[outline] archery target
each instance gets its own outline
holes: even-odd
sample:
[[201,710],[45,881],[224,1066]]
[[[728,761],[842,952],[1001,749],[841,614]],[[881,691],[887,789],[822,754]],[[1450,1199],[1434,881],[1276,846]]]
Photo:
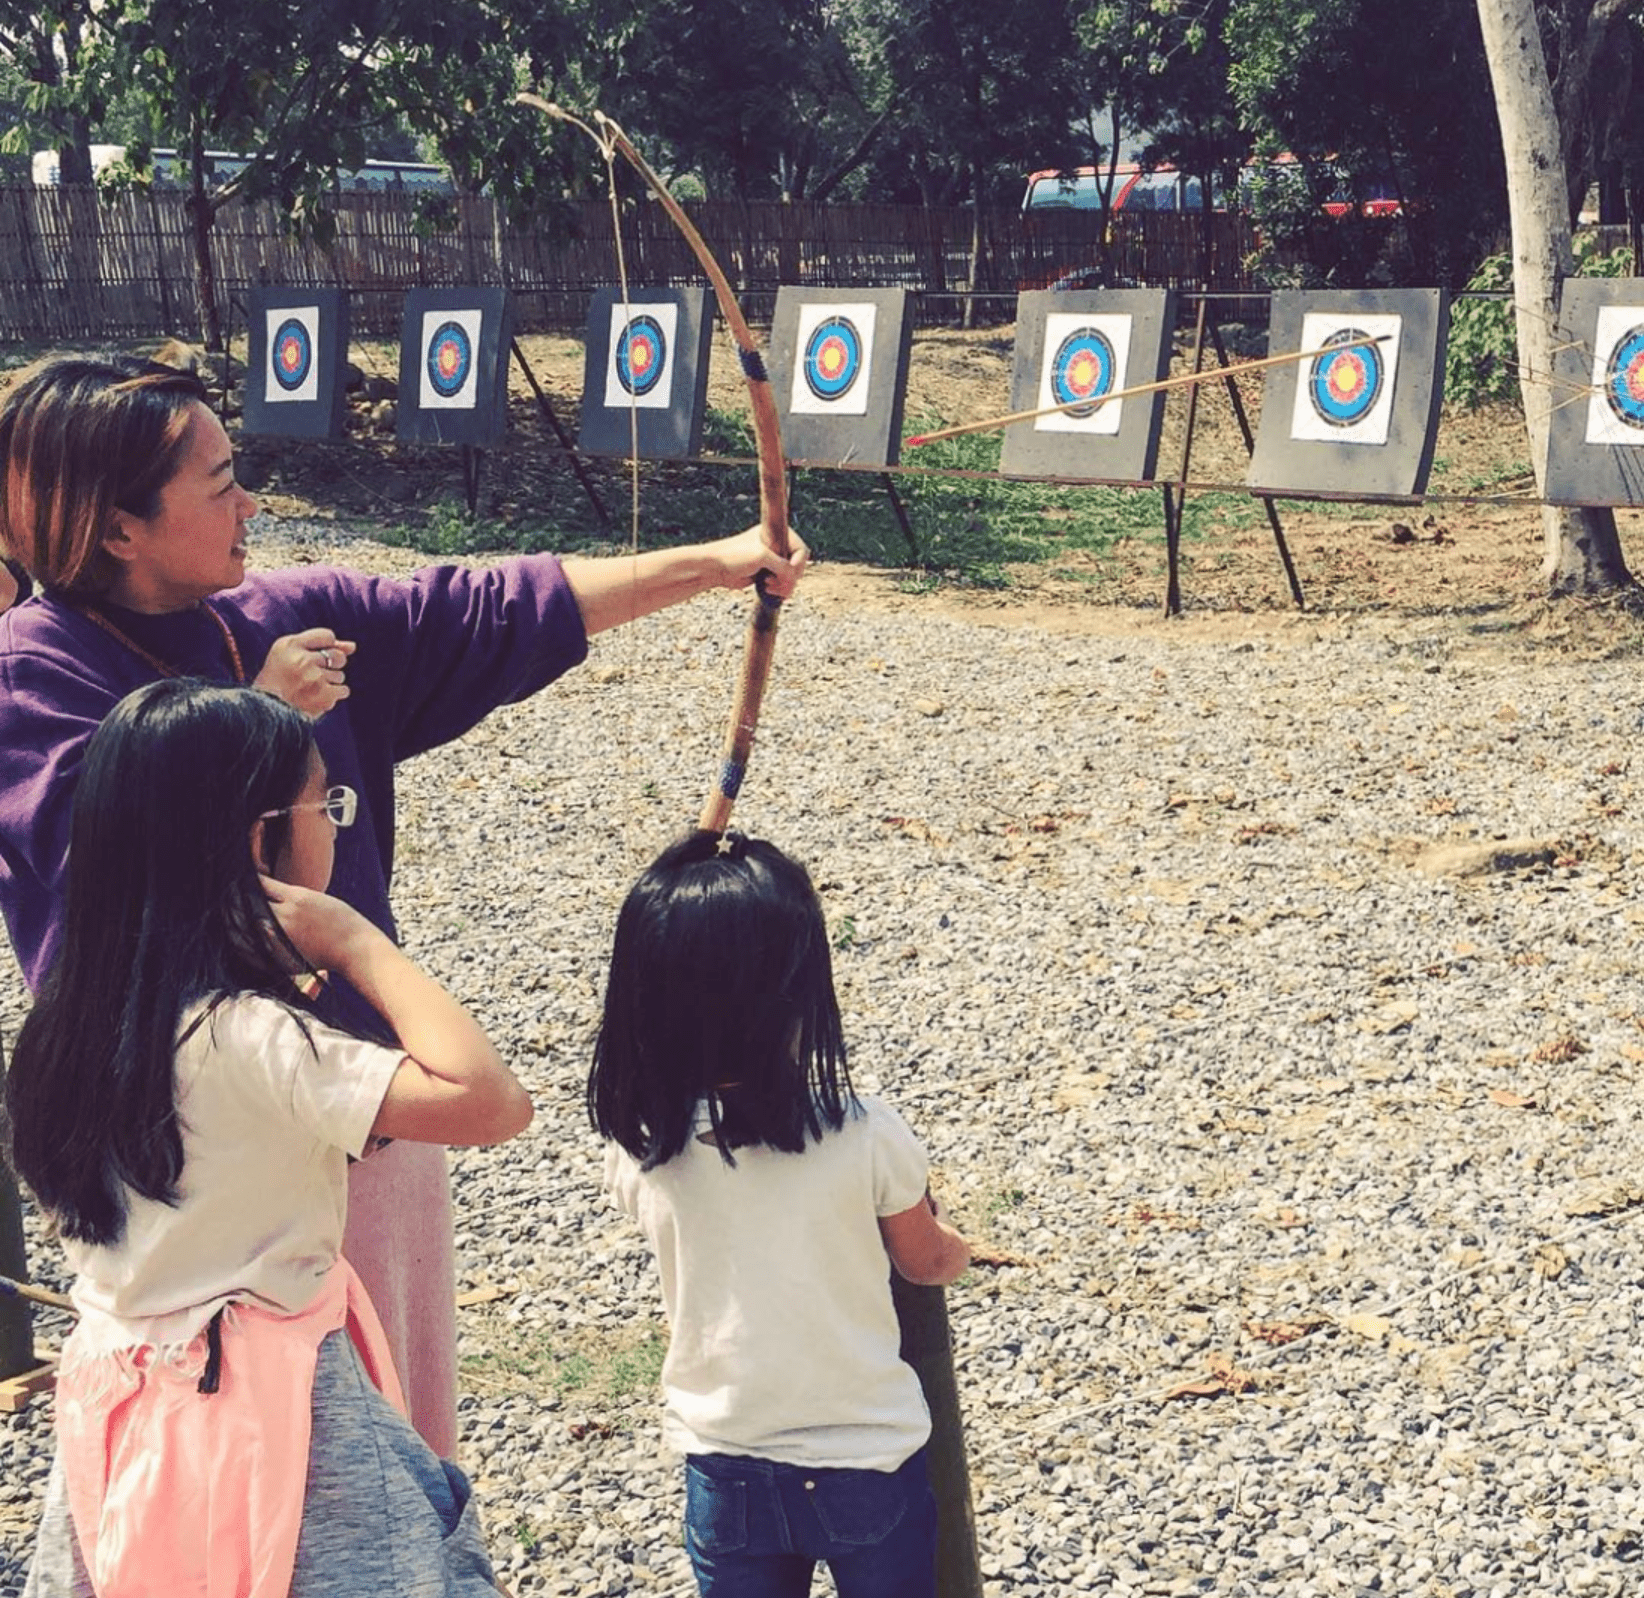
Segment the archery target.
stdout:
[[319,387],[316,349],[319,333],[319,306],[269,308],[265,311],[268,357],[263,397],[266,403],[289,403],[317,400]]
[[1323,351],[1302,363],[1297,382],[1291,433],[1295,439],[1342,444],[1385,445],[1389,435],[1393,389],[1402,319],[1399,315],[1309,312],[1302,318],[1302,349]]
[[247,351],[242,426],[248,434],[315,438],[335,436],[343,430],[346,401],[349,306],[347,291],[333,287],[274,288],[259,286],[248,289],[246,308]]
[[424,410],[477,408],[477,357],[483,314],[479,309],[425,310],[422,321],[419,403]]
[[1045,318],[1043,341],[1044,357],[1037,404],[1040,409],[1080,401],[1078,407],[1035,418],[1034,430],[1117,436],[1121,428],[1124,400],[1101,405],[1102,397],[1124,388],[1132,333],[1132,318],[1127,314],[1049,313]]
[[798,359],[795,364],[790,410],[795,413],[816,415],[837,414],[866,415],[868,410],[873,344],[878,306],[870,302],[858,304],[820,303],[801,305],[798,318]]
[[607,407],[668,409],[672,403],[679,310],[678,303],[613,304],[610,311],[609,342],[610,359],[606,371],[604,403]]
[[1585,441],[1589,444],[1635,446],[1644,445],[1644,305],[1605,305],[1598,309],[1593,343],[1592,392],[1588,407]]

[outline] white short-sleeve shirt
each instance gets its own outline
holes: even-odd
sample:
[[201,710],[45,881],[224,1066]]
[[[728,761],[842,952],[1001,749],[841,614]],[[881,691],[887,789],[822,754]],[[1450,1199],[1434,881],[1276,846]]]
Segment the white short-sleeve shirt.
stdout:
[[182,1344],[198,1333],[225,1302],[246,1299],[288,1313],[305,1308],[339,1255],[346,1213],[348,1157],[365,1154],[369,1133],[404,1051],[360,1040],[257,994],[239,994],[204,1013],[178,1046],[175,1070],[176,1103],[183,1130],[184,1163],[175,1206],[132,1195],[123,1237],[111,1247],[66,1241],[66,1254],[78,1277],[72,1293],[87,1329],[99,1344]]
[[918,1378],[899,1355],[900,1332],[890,1293],[890,1265],[877,1222],[921,1202],[928,1178],[925,1153],[901,1117],[881,1100],[864,1094],[841,1128],[793,1155],[758,1146],[736,1149],[734,1168],[697,1136],[710,1128],[705,1104],[687,1148],[666,1164],[646,1172],[615,1143],[607,1149],[606,1184],[619,1206],[642,1227],[657,1258],[672,1336],[662,1375],[666,1401],[664,1440],[680,1452],[752,1455],[790,1464],[894,1470],[928,1439],[930,1424]]

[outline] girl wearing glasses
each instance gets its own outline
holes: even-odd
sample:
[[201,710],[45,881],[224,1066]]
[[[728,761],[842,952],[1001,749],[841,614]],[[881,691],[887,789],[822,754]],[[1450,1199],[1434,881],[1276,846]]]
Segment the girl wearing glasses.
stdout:
[[[0,551],[24,563],[40,592],[0,617],[0,903],[27,983],[39,986],[60,933],[70,804],[88,737],[120,697],[141,684],[176,674],[266,687],[317,719],[316,740],[333,780],[357,791],[360,817],[339,846],[333,892],[390,935],[396,762],[458,738],[497,706],[526,698],[584,659],[590,635],[716,587],[743,587],[763,568],[775,593],[790,594],[806,561],[802,545],[790,563],[769,555],[756,528],[715,543],[607,561],[529,555],[486,568],[432,567],[401,582],[323,566],[249,575],[247,523],[258,506],[235,481],[232,448],[193,374],[125,357],[51,359],[20,374],[0,400]],[[455,1279],[449,1181],[441,1149],[401,1144],[355,1170],[346,1253],[377,1301],[418,1428],[440,1454],[456,1451]],[[324,995],[325,1015],[360,1031],[378,1025],[374,1012],[340,982]]]
[[[349,1165],[387,1140],[478,1145],[505,1141],[529,1124],[531,1103],[474,1020],[364,916],[327,893],[339,834],[356,816],[353,788],[331,784],[308,719],[270,694],[183,679],[156,682],[122,699],[88,742],[71,821],[72,853],[60,950],[14,1048],[5,1088],[13,1167],[57,1224],[74,1271],[79,1323],[64,1348],[57,1393],[58,1456],[29,1589],[41,1598],[230,1591],[254,1597],[365,1590],[364,1582],[436,1598],[474,1598],[494,1591],[466,1478],[435,1455],[404,1419],[395,1372],[369,1299],[341,1254]],[[400,1042],[389,1048],[326,1024],[298,988],[324,970],[346,979]]]

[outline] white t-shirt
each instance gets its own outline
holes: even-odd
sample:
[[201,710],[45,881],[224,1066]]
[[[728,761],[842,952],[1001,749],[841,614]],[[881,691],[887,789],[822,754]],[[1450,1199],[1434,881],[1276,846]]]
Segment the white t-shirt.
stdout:
[[184,1162],[175,1206],[131,1194],[124,1236],[112,1247],[65,1242],[84,1330],[101,1346],[186,1344],[232,1298],[291,1313],[306,1307],[338,1257],[346,1214],[347,1156],[360,1156],[403,1051],[356,1039],[260,995],[240,994],[223,1001],[195,1025],[177,1051],[174,1091],[183,1130]]
[[646,1173],[614,1142],[607,1148],[606,1185],[621,1208],[641,1225],[657,1258],[672,1336],[662,1375],[666,1399],[664,1440],[680,1452],[752,1455],[792,1465],[894,1470],[928,1439],[930,1422],[916,1374],[899,1356],[899,1330],[890,1292],[890,1265],[876,1221],[917,1205],[926,1190],[927,1160],[918,1142],[898,1113],[873,1096],[860,1097],[860,1111],[798,1155],[753,1146],[734,1150],[734,1168],[696,1135],[710,1128],[704,1103],[691,1140],[676,1158]]

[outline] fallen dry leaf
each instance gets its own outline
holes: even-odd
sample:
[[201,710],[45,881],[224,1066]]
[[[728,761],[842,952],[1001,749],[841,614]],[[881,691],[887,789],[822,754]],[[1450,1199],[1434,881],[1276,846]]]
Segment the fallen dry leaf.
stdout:
[[1162,1394],[1164,1401],[1186,1398],[1213,1397],[1239,1394],[1257,1389],[1263,1384],[1263,1379],[1252,1372],[1240,1370],[1230,1355],[1215,1352],[1206,1356],[1210,1374],[1204,1378],[1180,1384]]
[[1547,1280],[1556,1280],[1567,1268],[1569,1264],[1568,1256],[1558,1244],[1553,1242],[1545,1242],[1537,1248],[1531,1262],[1535,1274]]
[[1293,1322],[1268,1322],[1248,1321],[1243,1323],[1243,1328],[1247,1334],[1259,1341],[1275,1346],[1284,1346],[1304,1338],[1328,1323],[1323,1320],[1308,1320]]
[[1386,1337],[1391,1329],[1392,1323],[1389,1318],[1371,1313],[1356,1313],[1341,1318],[1338,1323],[1349,1331],[1371,1340],[1378,1341]]
[[1502,1107],[1532,1109],[1537,1107],[1537,1099],[1532,1095],[1526,1095],[1508,1089],[1498,1088],[1490,1091],[1489,1097],[1492,1102]]

